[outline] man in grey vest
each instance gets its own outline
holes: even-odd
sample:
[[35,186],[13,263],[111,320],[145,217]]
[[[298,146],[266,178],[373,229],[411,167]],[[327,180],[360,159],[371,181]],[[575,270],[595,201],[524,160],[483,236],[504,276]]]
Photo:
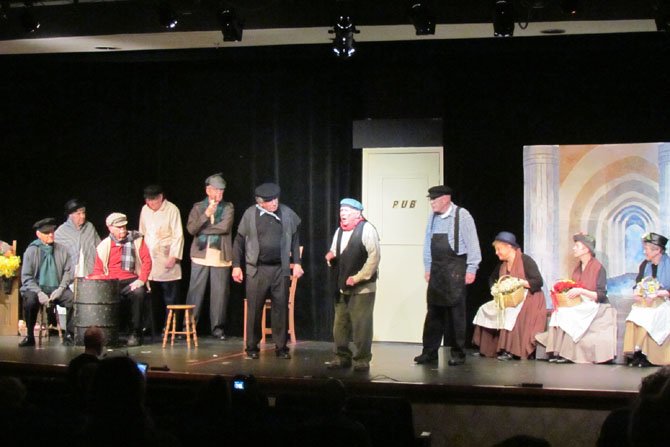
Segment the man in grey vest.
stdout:
[[[333,330],[336,358],[326,364],[328,369],[350,368],[352,364],[355,371],[365,372],[369,370],[369,364],[372,357],[371,350],[373,331],[373,314],[376,290],[377,271],[380,260],[380,245],[377,230],[362,216],[363,206],[358,200],[346,198],[340,202],[340,227],[336,230],[330,250],[325,257],[328,264],[336,270],[339,293],[335,303],[335,316]],[[348,346],[352,340],[356,350],[355,356]]]

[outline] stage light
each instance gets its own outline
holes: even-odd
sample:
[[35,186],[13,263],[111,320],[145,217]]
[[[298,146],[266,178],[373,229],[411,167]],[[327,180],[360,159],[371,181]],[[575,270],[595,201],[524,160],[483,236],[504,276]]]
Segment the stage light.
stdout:
[[513,1],[503,0],[496,0],[494,7],[493,20],[494,36],[501,37],[509,37],[513,36],[515,24]]
[[225,9],[219,12],[219,20],[224,41],[241,41],[243,32],[243,22],[238,17],[234,9]]
[[10,9],[10,2],[7,0],[3,0],[0,4],[0,20],[4,22],[8,20],[9,13]]
[[336,35],[333,39],[332,51],[337,57],[345,59],[350,57],[356,52],[355,45],[354,34],[360,33],[354,25],[350,16],[343,15],[339,16],[333,29],[328,32]]
[[409,17],[416,31],[416,35],[430,35],[435,34],[435,18],[427,6],[423,3],[419,1],[410,1],[409,5]]
[[31,33],[36,31],[41,25],[40,21],[32,14],[32,2],[24,2],[24,9],[20,16],[20,21],[21,25],[25,32]]
[[160,24],[164,27],[168,29],[173,29],[177,26],[178,22],[178,18],[176,13],[171,7],[168,1],[163,1],[158,7],[158,11]]
[[670,32],[670,2],[666,1],[659,1],[655,6],[655,22],[657,31],[661,31]]
[[562,9],[564,13],[573,16],[579,14],[581,11],[581,0],[561,0],[560,4]]

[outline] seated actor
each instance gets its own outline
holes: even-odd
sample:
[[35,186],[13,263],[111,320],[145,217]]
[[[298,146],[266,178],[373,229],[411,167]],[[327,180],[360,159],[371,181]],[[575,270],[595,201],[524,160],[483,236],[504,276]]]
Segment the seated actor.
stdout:
[[548,331],[536,336],[536,340],[546,347],[546,351],[549,355],[549,362],[556,363],[604,363],[612,360],[616,357],[617,331],[617,312],[608,302],[606,286],[607,278],[605,269],[595,257],[595,238],[587,234],[579,233],[573,236],[574,245],[572,249],[574,257],[578,259],[579,263],[572,272],[571,279],[580,285],[565,292],[568,298],[580,303],[570,307],[558,307],[552,313]]
[[[660,286],[659,290],[643,292],[637,289],[636,296],[637,303],[632,306],[631,311],[626,320],[623,348],[624,353],[629,357],[628,365],[642,367],[656,365],[670,365],[670,327],[667,323],[670,318],[670,259],[666,252],[667,237],[654,233],[648,233],[642,236],[643,250],[645,260],[641,263],[636,281],[639,286],[644,278],[654,278]],[[642,303],[642,298],[647,302]],[[641,295],[646,295],[644,299]]]
[[514,234],[504,231],[496,235],[493,245],[497,257],[501,261],[493,271],[489,279],[491,287],[500,277],[511,276],[520,280],[525,291],[525,298],[515,307],[505,307],[502,321],[498,321],[498,310],[493,300],[481,306],[474,319],[473,344],[478,347],[480,356],[496,357],[502,361],[534,358],[536,344],[535,335],[544,331],[546,323],[546,302],[542,291],[543,281],[536,263],[531,257],[523,253]]
[[92,279],[119,279],[119,285],[120,301],[130,303],[132,323],[132,331],[127,342],[128,346],[139,346],[142,342],[142,312],[148,278],[152,268],[151,256],[143,237],[138,231],[127,231],[127,218],[124,214],[116,212],[109,215],[106,219],[106,224],[110,233],[108,237],[102,240],[96,250],[97,254],[92,275],[90,275]]
[[37,239],[30,243],[23,255],[21,274],[21,285],[20,292],[23,299],[23,306],[28,332],[26,337],[19,343],[19,347],[35,346],[34,330],[40,305],[58,304],[66,308],[66,318],[67,322],[66,335],[62,344],[73,345],[73,325],[72,314],[73,294],[68,287],[73,279],[72,263],[68,250],[62,245],[54,243],[54,231],[56,227],[56,220],[52,218],[46,218],[34,223],[33,228],[36,232]]

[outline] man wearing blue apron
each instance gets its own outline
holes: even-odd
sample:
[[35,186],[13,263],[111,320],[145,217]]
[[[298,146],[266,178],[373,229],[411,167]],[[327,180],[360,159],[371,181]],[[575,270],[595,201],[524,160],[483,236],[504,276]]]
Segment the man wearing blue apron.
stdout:
[[481,258],[481,253],[474,220],[467,210],[458,206],[451,201],[452,189],[445,185],[433,186],[428,190],[432,212],[429,216],[424,244],[424,256],[425,278],[428,283],[427,296],[427,312],[423,332],[423,352],[413,360],[418,364],[436,364],[438,360],[438,350],[444,335],[446,345],[451,346],[451,357],[447,364],[453,366],[465,363],[465,354],[463,350],[466,332],[466,286],[473,283]]

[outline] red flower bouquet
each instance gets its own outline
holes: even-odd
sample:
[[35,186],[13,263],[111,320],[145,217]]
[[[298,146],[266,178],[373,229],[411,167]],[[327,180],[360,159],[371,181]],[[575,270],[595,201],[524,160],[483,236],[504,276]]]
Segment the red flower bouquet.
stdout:
[[555,283],[551,290],[551,296],[554,309],[561,307],[570,307],[578,305],[582,302],[581,295],[570,299],[565,293],[573,288],[580,288],[584,286],[580,283],[569,279],[563,279],[565,280],[560,280]]

